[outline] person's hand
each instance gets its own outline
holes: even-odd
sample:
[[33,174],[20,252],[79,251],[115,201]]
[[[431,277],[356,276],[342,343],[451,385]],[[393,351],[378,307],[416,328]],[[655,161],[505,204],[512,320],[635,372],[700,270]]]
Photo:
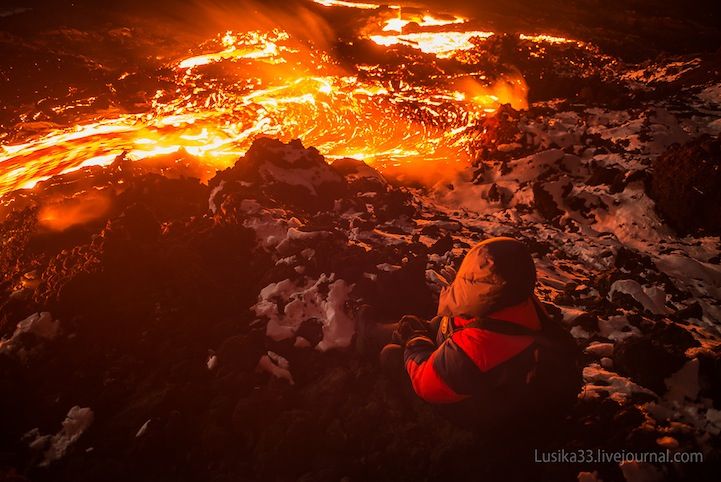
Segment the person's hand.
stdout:
[[393,334],[393,341],[401,345],[405,345],[410,340],[417,337],[431,337],[430,328],[426,322],[415,316],[409,315],[405,315],[400,320],[396,329]]
[[440,273],[432,269],[426,270],[426,279],[431,282],[435,291],[440,292],[451,285],[457,274],[456,270],[452,266],[448,266],[440,270]]
[[429,268],[426,272],[426,279],[432,283],[432,284],[439,289],[442,289],[450,284],[444,276],[436,271]]
[[449,285],[454,281],[457,275],[457,270],[456,272],[455,268],[451,265],[442,268],[440,273]]

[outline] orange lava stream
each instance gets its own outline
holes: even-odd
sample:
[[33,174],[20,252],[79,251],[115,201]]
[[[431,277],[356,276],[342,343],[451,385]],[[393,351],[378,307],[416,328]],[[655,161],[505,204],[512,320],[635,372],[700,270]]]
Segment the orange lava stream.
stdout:
[[[256,137],[265,135],[287,140],[299,138],[307,145],[316,146],[327,158],[354,157],[373,164],[392,165],[464,160],[468,140],[467,129],[504,103],[525,108],[526,88],[522,78],[505,79],[487,87],[473,82],[466,88],[401,85],[392,89],[377,82],[360,80],[358,76],[341,71],[325,54],[311,51],[280,29],[267,32],[224,33],[215,40],[216,50],[178,60],[173,66],[175,87],[156,94],[149,112],[93,119],[71,128],[52,131],[19,144],[0,145],[0,195],[18,188],[31,188],[38,182],[57,174],[70,172],[85,166],[110,164],[120,153],[137,160],[184,150],[197,158],[211,170],[232,165]],[[471,38],[487,38],[492,32],[468,31],[418,32],[394,35],[383,33],[392,30],[399,31],[410,22],[428,26],[459,25],[467,20],[457,17],[415,16],[398,16],[399,22],[388,19],[379,33],[368,38],[381,45],[403,44],[440,57],[450,57],[457,51],[472,48]],[[222,82],[205,72],[203,67],[217,63],[236,75]],[[317,0],[321,5],[376,9],[376,4]],[[360,71],[370,71],[380,66],[357,66]],[[561,41],[566,39],[538,37],[539,41]]]

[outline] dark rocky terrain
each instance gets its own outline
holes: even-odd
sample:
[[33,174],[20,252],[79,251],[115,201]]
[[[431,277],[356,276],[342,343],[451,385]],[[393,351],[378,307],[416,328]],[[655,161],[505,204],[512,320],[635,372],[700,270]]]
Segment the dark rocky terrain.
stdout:
[[[394,186],[364,164],[349,160],[328,165],[315,150],[261,139],[235,167],[219,173],[206,187],[193,180],[163,177],[125,161],[56,178],[32,191],[35,202],[81,183],[111,191],[114,209],[107,219],[60,232],[43,230],[32,207],[13,213],[3,223],[3,281],[2,332],[6,338],[0,358],[3,388],[3,451],[5,476],[35,480],[224,479],[387,480],[402,478],[493,477],[524,478],[530,473],[571,480],[580,470],[597,470],[604,480],[622,480],[618,466],[532,465],[531,448],[656,449],[661,440],[684,448],[710,450],[706,464],[663,469],[668,477],[703,479],[717,463],[712,413],[690,423],[649,415],[673,407],[665,381],[690,363],[698,381],[680,381],[681,396],[708,401],[708,411],[721,408],[718,346],[700,342],[694,326],[704,313],[697,301],[665,315],[649,311],[635,291],[608,293],[615,280],[661,283],[670,293],[676,284],[656,269],[649,256],[624,247],[609,250],[607,270],[554,287],[541,283],[552,312],[567,319],[588,351],[587,388],[565,425],[542,431],[510,425],[505,435],[473,433],[452,426],[420,402],[408,404],[380,377],[374,362],[342,348],[350,342],[329,328],[344,321],[329,316],[331,306],[351,316],[361,302],[381,307],[380,316],[391,321],[406,313],[433,315],[433,284],[428,284],[426,270],[457,261],[469,244],[492,233],[432,208],[420,192]],[[38,440],[38,434],[56,434],[69,406],[90,407],[93,421],[58,461],[51,454],[55,440]],[[264,174],[267,163],[314,174],[305,188],[290,189]],[[506,232],[527,240],[540,260],[574,264],[551,243],[506,226]],[[292,338],[266,336],[264,325],[269,319],[295,326]],[[16,327],[28,313],[49,311],[55,321],[37,322],[24,332]],[[595,363],[604,356],[612,362],[619,376]],[[288,307],[293,298],[311,306],[299,313]],[[518,450],[512,453],[500,446],[506,435]],[[287,282],[287,289],[267,289]]]

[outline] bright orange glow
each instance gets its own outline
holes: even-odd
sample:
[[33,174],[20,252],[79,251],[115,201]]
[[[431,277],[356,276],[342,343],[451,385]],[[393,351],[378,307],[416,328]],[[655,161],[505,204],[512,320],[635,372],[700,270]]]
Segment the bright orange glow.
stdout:
[[227,32],[222,38],[222,43],[226,48],[219,52],[191,57],[182,61],[177,65],[181,68],[191,68],[209,63],[226,59],[240,58],[251,59],[263,59],[270,62],[277,61],[278,48],[276,42],[279,40],[286,40],[288,35],[283,32],[274,32],[275,38],[263,37],[259,32],[251,32],[248,41],[241,47],[238,46],[238,40],[231,32]]
[[459,80],[456,85],[464,99],[468,99],[487,109],[487,112],[493,112],[496,110],[489,106],[509,104],[515,109],[522,110],[528,108],[527,97],[528,88],[524,80],[519,76],[502,76],[489,86],[480,83],[472,78],[467,78]]
[[[156,93],[147,112],[98,116],[69,128],[50,131],[15,144],[0,145],[0,195],[17,188],[32,188],[40,181],[87,166],[110,164],[121,153],[134,160],[171,155],[183,150],[203,164],[197,175],[206,180],[218,169],[232,165],[259,135],[269,135],[286,141],[296,138],[318,149],[330,159],[353,156],[384,169],[406,165],[420,172],[439,162],[452,163],[467,161],[469,143],[474,139],[473,127],[485,116],[507,103],[518,109],[527,108],[527,87],[520,73],[482,82],[470,76],[464,79],[444,78],[433,84],[413,85],[402,81],[390,85],[384,78],[382,65],[357,65],[358,76],[341,70],[328,54],[316,51],[277,28],[267,31],[225,32],[209,43],[206,51],[174,62],[171,87]],[[468,20],[457,16],[433,14],[391,6],[399,14],[376,25],[367,37],[381,46],[406,45],[442,59],[474,47],[473,39],[487,39],[493,32],[445,30],[440,27],[453,25],[456,30]],[[314,0],[323,6],[368,9],[380,8],[379,4],[346,1]],[[521,39],[541,44],[575,41],[544,35],[520,35]],[[206,71],[208,66],[219,63],[229,80],[221,82]],[[395,35],[384,32],[401,30],[412,21],[420,31]],[[59,218],[54,212],[47,212],[46,219]]]
[[456,24],[461,24],[467,22],[467,19],[460,17],[455,17],[448,19],[437,18],[430,14],[420,15],[407,15],[399,11],[399,16],[390,19],[386,21],[382,31],[391,31],[402,32],[403,27],[414,22],[420,27],[427,27],[444,26]]
[[401,32],[403,27],[410,23],[410,20],[407,20],[399,18],[393,18],[386,21],[383,31],[394,31]]
[[454,32],[423,32],[395,35],[373,35],[369,38],[377,44],[385,46],[398,45],[396,44],[406,45],[416,48],[426,53],[434,54],[440,58],[445,58],[450,57],[456,52],[460,50],[467,50],[474,47],[471,41],[474,38],[485,39],[493,35],[493,32],[476,31]]
[[363,9],[374,9],[379,8],[379,4],[364,3],[360,2],[355,2],[339,0],[313,0],[314,2],[324,6],[331,7],[337,6],[342,7],[347,7]]
[[110,208],[111,204],[110,198],[107,194],[95,191],[83,192],[73,197],[56,202],[49,202],[40,208],[38,215],[38,221],[41,227],[54,231],[63,231],[73,226],[86,223],[99,218],[106,214]]
[[[314,145],[329,158],[356,157],[371,163],[391,164],[464,159],[464,131],[488,112],[495,110],[506,98],[467,96],[454,88],[440,84],[437,88],[419,88],[404,84],[392,92],[381,85],[339,72],[335,66],[317,57],[309,64],[309,52],[280,31],[267,32],[225,33],[217,38],[218,50],[180,60],[176,65],[176,90],[157,92],[151,113],[126,114],[89,122],[67,130],[58,130],[20,144],[0,146],[0,194],[19,187],[28,188],[53,175],[73,171],[85,166],[110,164],[121,152],[135,160],[172,153],[182,149],[201,160],[208,168],[208,177],[214,169],[230,166],[260,134],[288,140],[299,137],[307,145]],[[225,88],[206,78],[198,71],[202,66],[222,61],[237,62],[258,69],[258,78],[243,81]],[[433,125],[424,124],[401,112],[402,105],[411,105],[424,116],[437,119]],[[272,69],[267,76],[263,69]]]

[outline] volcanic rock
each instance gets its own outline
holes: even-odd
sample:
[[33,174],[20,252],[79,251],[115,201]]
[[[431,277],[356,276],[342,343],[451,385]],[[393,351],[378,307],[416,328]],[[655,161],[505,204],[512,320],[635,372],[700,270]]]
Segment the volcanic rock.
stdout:
[[653,161],[654,170],[651,186],[651,195],[656,201],[657,208],[671,226],[675,228],[680,234],[703,233],[714,235],[721,233],[721,218],[717,209],[721,204],[721,137],[713,137],[705,135],[682,146],[673,146]]
[[700,395],[710,398],[713,402],[714,408],[721,409],[721,356],[719,353],[703,352],[698,355],[699,361],[699,369]]
[[399,269],[379,272],[375,282],[359,284],[358,289],[359,294],[369,304],[378,307],[380,319],[396,321],[404,314],[415,313],[429,318],[435,315],[435,307],[434,296],[425,281],[425,275],[426,257],[417,257],[410,260]]
[[445,236],[437,240],[429,249],[429,253],[434,254],[443,255],[449,251],[453,248],[453,239],[450,234],[446,234]]
[[664,380],[673,373],[679,370],[687,360],[685,354],[686,349],[699,344],[688,331],[672,323],[658,322],[650,332],[639,336],[631,336],[616,344],[613,355],[614,364],[620,373],[629,375],[635,381],[659,394],[665,393],[667,389]]
[[611,186],[620,176],[622,179],[623,172],[621,169],[614,167],[606,167],[593,162],[592,167],[592,175],[584,182],[590,186],[597,186],[603,184]]
[[261,195],[286,206],[303,209],[314,212],[318,210],[331,208],[334,201],[346,191],[347,185],[342,175],[331,167],[314,147],[305,148],[298,139],[286,144],[276,139],[260,138],[255,140],[245,155],[236,162],[234,166],[218,173],[208,184],[211,189],[220,186],[223,181],[227,184],[222,188],[223,192],[240,191],[246,197]]
[[353,192],[384,192],[388,183],[382,174],[372,167],[368,165],[363,161],[350,158],[342,158],[334,161],[331,166],[334,170],[343,175],[348,183],[349,189]]
[[544,183],[540,182],[534,182],[532,187],[534,198],[534,203],[537,210],[545,219],[552,220],[563,214],[563,211],[559,208],[552,195],[544,187]]

